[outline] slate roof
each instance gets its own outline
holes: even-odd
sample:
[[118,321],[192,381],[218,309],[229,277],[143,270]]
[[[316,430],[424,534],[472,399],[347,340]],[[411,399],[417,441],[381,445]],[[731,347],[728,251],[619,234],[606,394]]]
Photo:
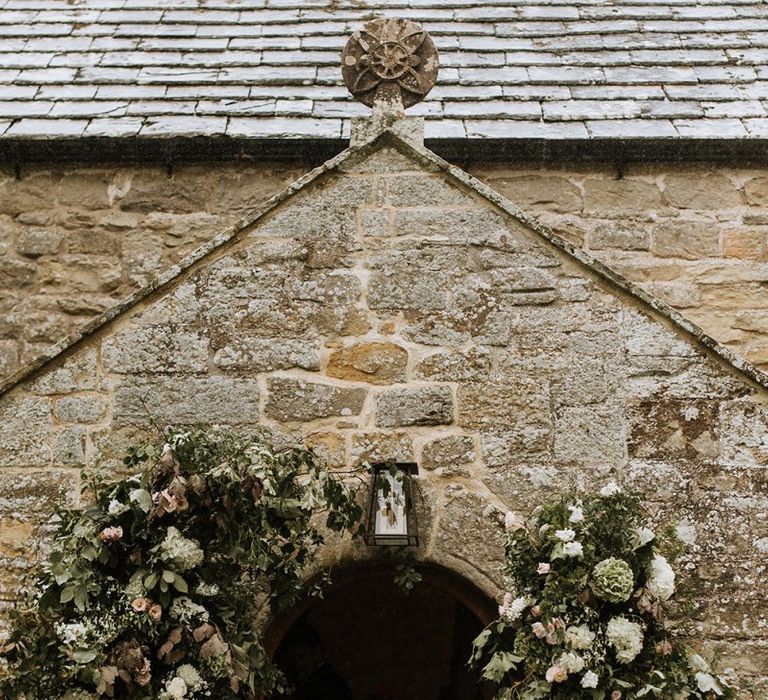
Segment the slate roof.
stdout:
[[427,138],[604,139],[739,139],[768,137],[768,0],[414,0],[34,0],[0,0],[0,140],[42,138],[211,136],[336,139],[348,136],[348,117],[367,113],[367,109],[351,100],[340,81],[339,54],[350,32],[375,15],[403,17],[421,22],[432,35],[440,52],[442,66],[437,85],[426,101],[408,112],[427,117]]

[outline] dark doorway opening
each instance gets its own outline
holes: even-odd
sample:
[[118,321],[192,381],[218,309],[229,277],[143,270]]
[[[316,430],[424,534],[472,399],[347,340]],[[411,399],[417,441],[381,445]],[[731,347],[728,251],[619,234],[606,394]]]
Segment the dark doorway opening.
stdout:
[[494,694],[479,682],[479,673],[466,668],[473,640],[493,616],[496,605],[475,588],[449,571],[436,567],[421,570],[424,580],[408,593],[395,586],[393,568],[386,566],[367,566],[347,569],[334,575],[334,584],[327,589],[322,599],[310,599],[272,626],[267,644],[275,651],[275,659],[295,686],[295,700],[327,700],[485,700]]

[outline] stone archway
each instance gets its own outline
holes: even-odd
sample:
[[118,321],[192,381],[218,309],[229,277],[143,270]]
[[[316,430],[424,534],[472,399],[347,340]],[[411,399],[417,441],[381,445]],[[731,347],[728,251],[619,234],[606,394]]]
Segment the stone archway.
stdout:
[[[291,610],[277,617],[270,626],[265,639],[267,648],[298,688],[297,697],[368,700],[482,700],[493,695],[478,684],[478,674],[466,668],[473,639],[495,615],[496,604],[465,579],[440,566],[426,565],[418,567],[424,579],[410,592],[401,591],[394,583],[394,569],[391,563],[371,563],[349,566],[335,572],[333,583],[325,592],[322,599],[308,598]],[[327,697],[319,687],[331,688]],[[318,665],[322,666],[322,672],[314,672]]]

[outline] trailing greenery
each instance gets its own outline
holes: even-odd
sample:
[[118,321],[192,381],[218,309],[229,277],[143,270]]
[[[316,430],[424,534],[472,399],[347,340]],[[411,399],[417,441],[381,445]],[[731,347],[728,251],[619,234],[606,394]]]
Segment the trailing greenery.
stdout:
[[675,561],[676,544],[648,529],[640,498],[611,483],[598,494],[578,498],[571,493],[535,509],[527,522],[507,514],[506,573],[512,586],[499,610],[499,617],[476,638],[471,663],[482,666],[484,677],[498,685],[497,700],[573,699],[608,700],[647,698],[677,699],[735,697],[734,691],[699,654],[690,653],[675,637],[669,615],[673,604],[678,612],[685,607],[685,596],[676,596],[675,575],[665,555]]
[[221,430],[168,431],[161,444],[130,449],[124,464],[136,474],[112,483],[100,477],[87,480],[84,509],[62,508],[57,511],[58,528],[52,553],[37,580],[34,595],[12,616],[13,632],[3,650],[7,668],[0,678],[0,697],[41,700],[107,697],[171,700],[211,697],[250,698],[281,690],[282,677],[267,657],[252,622],[264,601],[278,609],[293,604],[303,592],[302,571],[323,539],[315,515],[323,512],[325,525],[333,531],[358,531],[362,511],[355,500],[310,451],[298,448],[278,452],[260,438],[239,438]]

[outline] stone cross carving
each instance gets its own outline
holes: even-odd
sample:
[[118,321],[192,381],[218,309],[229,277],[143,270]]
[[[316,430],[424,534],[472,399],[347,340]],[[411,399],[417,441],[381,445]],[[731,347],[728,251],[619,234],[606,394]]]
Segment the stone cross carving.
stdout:
[[439,66],[437,50],[430,36],[421,26],[414,22],[402,19],[377,19],[366,23],[362,29],[353,33],[342,53],[342,73],[346,86],[355,99],[370,107],[389,112],[399,112],[423,100],[435,84]]

